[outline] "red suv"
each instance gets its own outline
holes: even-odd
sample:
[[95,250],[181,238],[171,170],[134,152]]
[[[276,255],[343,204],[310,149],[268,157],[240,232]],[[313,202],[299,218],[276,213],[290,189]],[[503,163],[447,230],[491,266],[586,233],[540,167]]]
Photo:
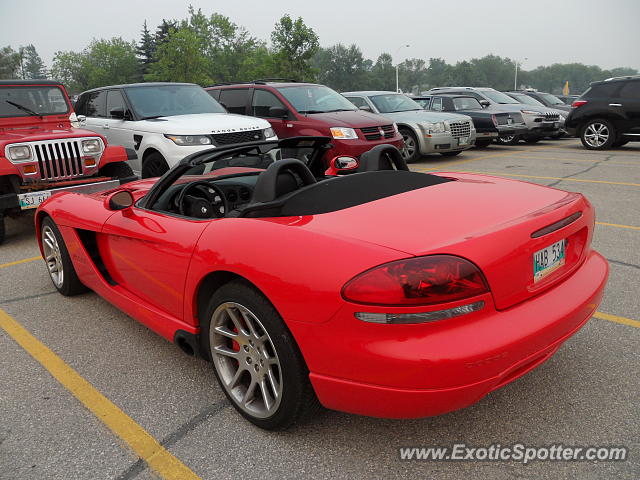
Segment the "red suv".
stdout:
[[59,82],[43,80],[28,81],[20,80],[0,80],[0,244],[5,238],[4,216],[13,217],[36,208],[43,201],[56,193],[67,192],[89,193],[113,188],[123,183],[137,179],[126,161],[135,157],[133,152],[127,152],[122,146],[108,146],[104,137],[93,132],[73,127],[72,123],[76,118],[64,87]]
[[232,113],[255,116],[268,120],[279,138],[302,136],[327,136],[333,139],[333,155],[347,155],[357,157],[379,144],[390,144],[402,149],[403,141],[395,124],[381,116],[359,109],[341,95],[328,87],[316,84],[291,82],[254,81],[250,83],[224,84],[205,88],[209,93]]

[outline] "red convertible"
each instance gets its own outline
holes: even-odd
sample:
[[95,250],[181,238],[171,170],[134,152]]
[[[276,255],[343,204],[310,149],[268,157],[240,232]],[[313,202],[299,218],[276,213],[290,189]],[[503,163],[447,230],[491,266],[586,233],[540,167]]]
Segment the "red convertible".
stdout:
[[607,261],[590,247],[594,226],[594,207],[580,194],[492,176],[457,173],[426,174],[409,171],[394,147],[380,145],[357,160],[341,157],[331,159],[331,175],[325,175],[329,139],[305,138],[216,148],[188,156],[161,178],[130,183],[105,192],[89,194],[61,193],[45,201],[37,211],[36,223],[40,248],[55,287],[65,296],[91,289],[186,352],[212,360],[216,377],[229,400],[245,418],[264,429],[284,429],[312,413],[318,406],[375,417],[406,418],[436,415],[465,407],[541,365],[590,318],[600,301],[608,273]]

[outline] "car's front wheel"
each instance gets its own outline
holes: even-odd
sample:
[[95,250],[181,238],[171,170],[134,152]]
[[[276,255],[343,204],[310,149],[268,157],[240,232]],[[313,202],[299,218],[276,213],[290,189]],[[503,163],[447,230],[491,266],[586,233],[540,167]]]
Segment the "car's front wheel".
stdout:
[[161,154],[157,152],[153,152],[144,158],[142,166],[142,178],[160,177],[169,170],[169,166],[164,158]]
[[615,142],[616,136],[615,128],[612,123],[604,119],[594,119],[585,124],[581,130],[580,138],[584,147],[591,150],[603,150],[611,148]]
[[400,128],[399,131],[403,138],[404,142],[404,146],[401,150],[402,156],[407,163],[413,163],[419,159],[420,155],[420,151],[417,137],[415,133],[411,130],[407,128]]
[[121,179],[131,177],[135,174],[128,163],[124,162],[115,162],[104,165],[99,171],[99,174],[102,176]]
[[56,224],[49,216],[42,220],[40,232],[44,259],[46,263],[49,275],[55,287],[62,295],[71,296],[86,292],[88,289],[80,282],[72,262],[63,238]]
[[240,414],[255,425],[268,430],[283,430],[307,417],[317,410],[319,405],[309,379],[306,365],[291,334],[278,313],[268,300],[258,291],[244,282],[234,281],[223,286],[212,296],[203,321],[202,335],[203,347],[210,354],[218,381],[228,399]]

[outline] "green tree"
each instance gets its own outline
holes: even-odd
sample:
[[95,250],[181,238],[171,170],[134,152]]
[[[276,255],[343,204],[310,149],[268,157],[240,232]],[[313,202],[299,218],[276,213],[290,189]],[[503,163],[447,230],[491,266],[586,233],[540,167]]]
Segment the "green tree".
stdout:
[[353,44],[347,47],[341,44],[337,44],[327,49],[320,48],[312,59],[311,64],[318,73],[318,81],[340,91],[359,90],[368,88],[369,80],[369,73],[367,69],[367,65],[361,51],[357,45]]
[[28,79],[43,79],[47,78],[47,74],[45,65],[35,48],[32,44],[31,44],[21,49],[22,59],[23,78]]
[[170,32],[166,39],[157,46],[156,60],[150,67],[150,71],[144,78],[149,81],[175,81],[197,83],[204,85],[212,82],[209,72],[209,63],[206,57],[202,55],[203,47],[201,40],[195,32],[188,28],[179,28]]
[[371,76],[372,88],[379,90],[384,90],[395,91],[396,87],[395,82],[395,68],[393,64],[391,55],[387,53],[382,53],[377,59],[371,70]]
[[0,79],[13,79],[18,78],[20,67],[20,53],[15,51],[9,46],[0,49]]
[[177,24],[178,22],[174,20],[169,20],[163,19],[161,24],[157,28],[154,36],[155,44],[156,46],[164,42],[167,37],[171,31],[176,29],[178,25]]
[[156,42],[155,38],[148,29],[146,19],[144,22],[140,40],[136,49],[136,51],[140,64],[141,73],[144,74],[148,73],[150,65],[153,61],[156,48]]
[[88,72],[90,68],[87,58],[86,52],[59,51],[55,53],[51,73],[51,77],[56,80],[62,82],[70,93],[79,93],[89,88]]
[[282,76],[294,78],[298,80],[311,80],[315,78],[316,73],[310,65],[310,60],[319,48],[318,36],[311,28],[306,26],[302,18],[294,20],[287,14],[282,17],[276,24],[271,36],[271,40],[279,66],[279,72]]

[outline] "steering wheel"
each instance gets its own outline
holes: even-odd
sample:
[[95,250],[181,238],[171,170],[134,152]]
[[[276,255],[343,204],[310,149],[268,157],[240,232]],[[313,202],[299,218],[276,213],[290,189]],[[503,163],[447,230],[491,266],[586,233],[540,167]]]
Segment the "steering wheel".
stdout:
[[188,184],[184,187],[177,198],[176,203],[181,215],[202,219],[217,218],[223,218],[228,210],[228,202],[222,190],[217,186],[206,181],[196,181]]

